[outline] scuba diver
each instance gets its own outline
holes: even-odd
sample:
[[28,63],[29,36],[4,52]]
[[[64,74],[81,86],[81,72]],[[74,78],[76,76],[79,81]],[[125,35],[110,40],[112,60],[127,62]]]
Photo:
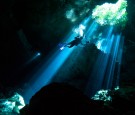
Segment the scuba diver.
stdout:
[[80,45],[85,46],[87,44],[89,44],[89,41],[84,41],[87,43],[83,44],[85,43],[82,43],[82,40],[86,37],[83,35],[84,36],[79,36],[79,35],[75,37],[75,39],[68,43],[59,44],[60,47],[61,45],[60,50],[62,50],[66,47],[71,48],[74,46],[76,46]]
[[66,47],[71,48],[74,46],[78,46],[80,44],[83,46],[87,44],[88,42],[86,40],[86,44],[83,44],[82,41],[85,37],[83,34],[83,36],[79,36],[79,35],[75,37],[74,40],[70,41],[72,42],[62,44],[58,44],[61,46],[60,50],[62,50]]
[[77,46],[78,44],[82,44],[83,46],[82,42],[83,36],[76,36],[74,40],[66,44],[67,47],[70,48],[74,46]]
[[74,46],[76,46],[80,44],[82,45],[86,45],[82,43],[82,39],[85,38],[84,32],[85,26],[81,24],[80,24],[78,28],[76,30],[75,28],[75,33],[78,34],[74,39],[75,40],[70,41],[72,42],[61,44],[59,44],[59,46],[63,46],[59,49],[62,50],[66,47],[71,48]]

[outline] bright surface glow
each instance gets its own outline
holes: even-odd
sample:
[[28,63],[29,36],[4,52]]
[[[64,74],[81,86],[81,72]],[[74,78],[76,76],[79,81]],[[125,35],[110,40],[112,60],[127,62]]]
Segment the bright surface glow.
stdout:
[[66,11],[66,17],[67,19],[71,19],[74,15],[74,9],[69,9],[71,10]]
[[122,24],[123,27],[127,21],[127,11],[126,13],[127,1],[125,0],[119,0],[116,4],[106,3],[105,3],[102,5],[101,6],[97,5],[95,9],[93,10],[92,14],[92,18],[96,20],[96,22],[100,24],[101,25],[111,25]]
[[13,110],[15,106],[15,102],[10,102],[12,101],[5,100],[4,102],[0,104],[1,106],[1,110],[0,111],[4,113],[6,112],[9,113],[7,112],[12,112],[12,110]]
[[17,106],[19,110],[23,108],[25,105],[24,99],[23,98],[20,94],[16,93],[13,97],[9,98],[12,100],[13,100],[13,101],[18,103],[19,104],[15,106]]
[[14,95],[10,98],[4,99],[0,99],[0,113],[2,113],[4,115],[8,115],[9,112],[9,114],[12,113],[14,110],[14,112],[19,114],[19,110],[23,108],[25,105],[25,103],[23,97],[17,93],[14,94],[16,95]]
[[119,90],[119,86],[118,86],[113,89],[118,90]]
[[105,39],[100,39],[102,40],[98,40],[96,43],[97,49],[98,49],[104,52],[105,53],[106,53],[105,50],[104,50],[107,45],[106,41],[107,43],[107,40]]
[[80,36],[83,36],[84,34],[84,30],[86,27],[84,25],[80,24],[79,27],[74,30],[74,32]]
[[97,48],[98,49],[105,53],[110,53],[110,47],[112,43],[112,39],[110,39],[110,36],[113,30],[113,26],[110,26],[109,30],[108,28],[108,34],[106,38],[102,38],[102,34],[101,32],[98,36],[97,43],[96,41],[95,45]]
[[92,98],[93,100],[97,100],[110,101],[112,100],[111,96],[108,95],[108,90],[102,90],[104,89],[97,91],[97,92]]
[[80,29],[84,30],[85,28],[85,26],[81,24],[80,23],[79,29]]
[[70,20],[71,22],[75,22],[77,20],[74,9],[73,8],[67,11],[66,12],[66,18]]

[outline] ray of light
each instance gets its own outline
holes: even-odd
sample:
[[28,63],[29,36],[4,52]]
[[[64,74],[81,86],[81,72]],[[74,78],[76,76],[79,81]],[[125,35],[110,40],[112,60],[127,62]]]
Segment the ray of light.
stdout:
[[[65,49],[61,51],[57,48],[53,51],[55,52],[49,57],[47,62],[43,62],[45,63],[41,66],[39,68],[32,76],[31,80],[29,82],[30,85],[25,92],[23,96],[27,104],[28,103],[29,103],[30,98],[38,91],[44,86],[50,83],[52,78],[56,74],[59,69],[63,64],[68,57],[72,52],[72,51],[76,49],[76,47],[72,47],[74,48],[65,48]],[[76,33],[72,31],[67,35],[68,36],[64,38],[63,41],[69,42],[73,40],[76,35]],[[84,25],[85,26],[86,26],[88,22],[89,22],[91,18],[89,17],[88,17],[80,23]]]
[[[47,60],[49,61],[45,62],[46,63],[41,66],[43,67],[39,67],[39,69],[36,73],[35,72],[33,77],[32,75],[32,78],[30,82],[31,86],[28,89],[24,95],[24,97],[26,101],[27,104],[32,96],[33,95],[41,88],[46,85],[50,82],[52,78],[58,70],[62,65],[66,59],[67,59],[70,54],[74,49],[75,47],[71,49],[66,48],[62,51],[58,50],[60,49],[56,50],[56,52]],[[74,39],[71,37],[75,37],[73,36],[75,35],[71,34],[69,39]]]
[[[105,51],[103,53],[103,51],[99,53],[99,55],[95,64],[92,72],[87,85],[85,93],[87,95],[91,97],[99,90],[104,89],[110,89],[115,86],[112,85],[118,85],[119,80],[118,82],[120,71],[120,67],[119,63],[117,68],[116,66],[117,60],[120,64],[122,56],[123,37],[122,39],[121,34],[113,35],[113,28],[111,25],[106,35],[106,39],[107,41],[106,45],[103,50]],[[116,77],[113,75],[117,74]]]

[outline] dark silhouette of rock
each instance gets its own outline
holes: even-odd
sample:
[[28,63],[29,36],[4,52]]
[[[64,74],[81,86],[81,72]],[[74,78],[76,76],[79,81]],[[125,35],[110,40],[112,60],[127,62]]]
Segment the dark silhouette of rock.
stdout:
[[44,87],[33,96],[30,101],[29,105],[23,109],[21,111],[21,115],[78,115],[76,114],[83,115],[96,115],[100,114],[105,115],[110,115],[103,110],[102,110],[101,106],[97,105],[94,101],[91,100],[80,92],[80,91],[71,86],[67,84],[61,83],[53,83],[49,85]]
[[[135,95],[135,87],[133,86],[131,87],[123,87],[118,90],[114,91],[113,95],[112,96],[112,103],[111,101],[110,106],[114,108],[115,110],[121,112],[119,113],[125,114],[125,115],[130,113],[133,112],[135,113],[134,109],[135,111],[135,97],[134,99]],[[134,115],[133,113],[132,115]]]

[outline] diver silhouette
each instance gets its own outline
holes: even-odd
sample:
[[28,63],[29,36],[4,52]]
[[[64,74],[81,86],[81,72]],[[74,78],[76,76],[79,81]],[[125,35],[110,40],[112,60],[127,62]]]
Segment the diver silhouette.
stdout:
[[87,43],[83,44],[85,43],[82,43],[82,39],[86,37],[84,36],[86,35],[80,36],[79,35],[75,37],[74,40],[70,41],[72,42],[67,43],[59,44],[60,48],[60,50],[62,50],[66,47],[71,48],[74,46],[77,46],[81,44],[83,46],[84,46],[90,42],[88,41],[84,41]]
[[83,36],[76,36],[74,40],[66,44],[67,47],[70,48],[74,46],[77,46],[78,44],[82,44],[83,46],[82,42]]

